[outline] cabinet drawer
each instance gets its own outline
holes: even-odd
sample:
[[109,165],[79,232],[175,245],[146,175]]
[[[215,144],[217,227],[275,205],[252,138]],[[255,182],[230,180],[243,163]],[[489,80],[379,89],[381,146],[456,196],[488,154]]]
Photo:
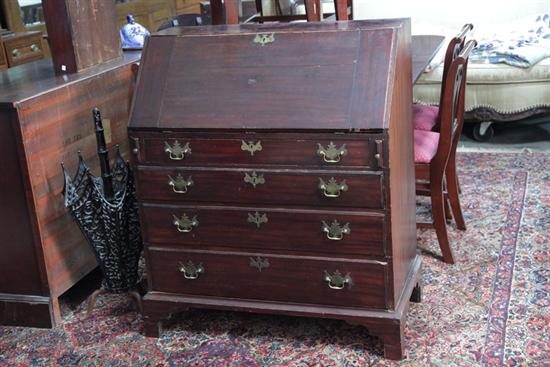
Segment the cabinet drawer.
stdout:
[[363,134],[361,139],[331,135],[327,134],[312,138],[300,138],[295,135],[286,136],[281,134],[276,138],[265,135],[258,135],[236,134],[224,137],[202,138],[183,135],[166,134],[158,136],[141,138],[139,145],[141,150],[137,160],[142,164],[186,166],[197,166],[211,165],[215,166],[272,165],[326,167],[357,167],[379,169],[379,163],[378,159],[382,160],[383,141],[381,135],[371,134]]
[[157,247],[149,249],[148,264],[151,276],[152,290],[173,293],[251,299],[356,307],[385,308],[385,293],[387,264],[380,262],[352,261],[338,261],[321,258],[280,256],[263,254],[186,251],[170,250]]
[[4,40],[4,45],[9,66],[11,67],[37,60],[44,58],[44,53],[42,43],[42,36],[40,32],[34,32],[23,34],[6,37]]
[[293,205],[340,207],[356,207],[378,209],[383,209],[383,174],[378,172],[306,171],[236,169],[168,169],[139,167],[137,171],[138,183],[138,195],[141,200],[151,200],[173,202],[206,202]]
[[345,255],[366,256],[370,255],[382,257],[384,253],[384,216],[380,214],[372,214],[361,212],[337,212],[310,210],[294,210],[259,208],[175,206],[157,206],[143,205],[141,213],[144,225],[144,241],[150,243],[166,243],[198,248],[207,248],[208,246],[227,247],[235,249],[250,249],[258,251],[273,250],[293,251],[310,254],[317,254],[343,257]]

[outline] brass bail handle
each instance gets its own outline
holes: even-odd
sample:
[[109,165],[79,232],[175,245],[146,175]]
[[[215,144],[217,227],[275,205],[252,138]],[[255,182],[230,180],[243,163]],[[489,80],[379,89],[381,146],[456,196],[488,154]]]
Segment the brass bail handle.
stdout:
[[331,274],[325,270],[324,272],[323,279],[327,284],[330,289],[338,290],[342,290],[347,285],[350,290],[353,285],[353,280],[349,272],[345,276],[337,270]]
[[348,223],[342,226],[340,225],[338,221],[334,220],[332,223],[328,224],[323,220],[321,227],[322,232],[326,233],[326,237],[330,240],[338,241],[343,239],[344,235],[349,235],[351,232],[351,230]]
[[196,265],[190,260],[185,264],[181,262],[180,262],[178,266],[178,270],[182,273],[183,273],[185,279],[191,280],[195,280],[199,278],[200,275],[205,273],[205,269],[201,262],[197,265]]
[[191,175],[186,179],[184,179],[182,175],[178,173],[175,179],[168,175],[169,180],[168,183],[169,185],[175,193],[181,194],[185,194],[188,192],[188,188],[194,184]]
[[174,160],[182,160],[186,157],[184,156],[191,154],[191,149],[190,144],[191,143],[187,142],[182,146],[180,142],[176,139],[172,145],[170,145],[166,140],[164,143],[164,151],[169,154],[169,159]]
[[190,219],[187,215],[188,214],[184,214],[179,218],[175,215],[173,215],[173,223],[178,231],[179,232],[183,233],[187,233],[191,232],[194,228],[198,227],[199,223],[197,216],[192,216],[194,217]]
[[342,180],[339,184],[334,177],[331,177],[327,183],[321,178],[319,178],[319,183],[318,187],[323,193],[325,197],[336,198],[340,196],[342,192],[348,191],[348,185],[346,184],[346,180]]
[[331,163],[338,163],[342,160],[340,159],[347,154],[346,144],[344,144],[338,149],[335,144],[331,141],[327,148],[323,147],[319,142],[318,147],[317,154],[323,158],[324,162]]

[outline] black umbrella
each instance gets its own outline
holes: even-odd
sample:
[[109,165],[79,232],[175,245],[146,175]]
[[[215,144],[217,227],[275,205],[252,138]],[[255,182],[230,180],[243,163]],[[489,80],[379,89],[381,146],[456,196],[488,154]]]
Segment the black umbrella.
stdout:
[[93,294],[90,301],[89,310],[93,307],[97,294],[105,292],[128,292],[136,301],[141,310],[141,301],[139,295],[135,290],[140,279],[139,264],[143,247],[141,236],[138,213],[138,206],[135,196],[135,185],[133,175],[128,162],[124,161],[117,145],[115,159],[111,170],[99,111],[96,107],[93,112],[101,171],[101,178],[94,176],[88,168],[79,152],[79,164],[75,175],[72,179],[62,163],[65,182],[64,191],[65,205],[70,211],[81,230],[94,252],[104,278],[102,288]]

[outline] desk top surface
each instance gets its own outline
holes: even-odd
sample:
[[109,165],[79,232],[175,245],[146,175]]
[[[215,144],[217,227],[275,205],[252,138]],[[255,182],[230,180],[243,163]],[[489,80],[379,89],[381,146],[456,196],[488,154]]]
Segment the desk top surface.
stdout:
[[[123,58],[90,68],[79,73],[66,75],[55,75],[51,59],[45,59],[19,66],[0,73],[0,107],[12,106],[15,104],[57,88],[61,88],[71,83],[75,83],[121,66],[139,61],[142,52],[136,51],[124,52]],[[427,35],[415,36],[412,39],[412,71],[413,82],[417,80],[434,55],[442,44],[444,37],[440,36]]]
[[141,52],[137,51],[123,53],[123,57],[103,64],[94,66],[78,73],[62,75],[55,75],[52,59],[44,59],[29,63],[0,72],[0,108],[10,108],[13,106],[39,95],[88,79],[119,67],[139,61]]

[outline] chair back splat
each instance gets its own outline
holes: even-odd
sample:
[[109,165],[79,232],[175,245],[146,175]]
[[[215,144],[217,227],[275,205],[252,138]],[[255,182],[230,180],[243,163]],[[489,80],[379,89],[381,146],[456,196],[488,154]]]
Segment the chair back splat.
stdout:
[[443,76],[441,88],[440,101],[439,106],[442,106],[443,100],[443,92],[445,89],[445,85],[446,83],[445,78],[453,61],[459,54],[464,47],[466,37],[471,30],[473,29],[473,25],[468,23],[464,25],[460,32],[456,36],[452,38],[447,47],[445,55],[443,72]]
[[449,158],[451,152],[455,150],[461,133],[464,121],[463,115],[466,83],[467,65],[469,56],[472,50],[476,46],[476,41],[470,40],[464,47],[456,58],[452,62],[449,67],[448,73],[444,76],[445,88],[442,94],[442,102],[439,109],[440,117],[440,138],[437,152],[434,159],[439,160],[444,167]]

